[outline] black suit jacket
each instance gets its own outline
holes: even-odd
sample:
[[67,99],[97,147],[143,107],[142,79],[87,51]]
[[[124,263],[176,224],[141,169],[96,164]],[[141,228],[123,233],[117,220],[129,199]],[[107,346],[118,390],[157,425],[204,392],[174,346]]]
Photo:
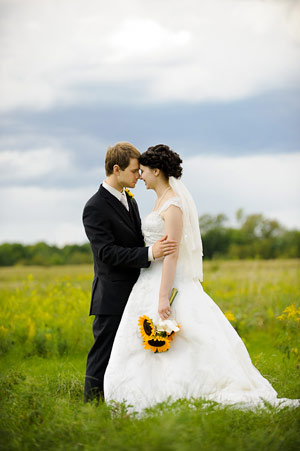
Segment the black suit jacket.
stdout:
[[90,315],[118,315],[122,314],[132,288],[140,273],[140,268],[149,266],[148,257],[148,249],[145,245],[141,229],[141,222],[137,205],[135,200],[126,194],[130,211],[128,212],[121,202],[101,185],[97,193],[92,196],[84,207],[83,220],[86,234],[90,242],[94,259],[94,277],[91,300]]

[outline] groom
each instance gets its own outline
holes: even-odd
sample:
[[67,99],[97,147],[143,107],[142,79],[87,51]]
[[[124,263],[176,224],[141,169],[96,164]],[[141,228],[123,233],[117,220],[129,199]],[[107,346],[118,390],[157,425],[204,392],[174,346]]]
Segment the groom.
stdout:
[[113,343],[121,318],[124,309],[133,286],[139,277],[140,268],[147,268],[152,260],[169,254],[175,251],[177,244],[173,241],[168,241],[167,236],[150,247],[145,247],[141,227],[141,222],[137,204],[131,193],[125,191],[125,187],[134,188],[139,178],[139,152],[132,144],[125,142],[120,142],[108,148],[105,160],[106,179],[84,207],[83,216],[84,227],[92,249],[94,261],[94,277],[91,300],[90,315],[95,315],[93,325],[94,343],[88,354],[85,381],[84,398],[85,402],[103,397],[103,383],[104,375],[109,359]]

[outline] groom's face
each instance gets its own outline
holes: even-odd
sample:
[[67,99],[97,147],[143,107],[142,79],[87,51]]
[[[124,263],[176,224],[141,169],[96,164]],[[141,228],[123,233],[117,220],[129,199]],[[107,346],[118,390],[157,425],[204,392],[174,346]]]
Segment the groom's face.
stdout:
[[139,163],[137,159],[131,157],[129,165],[125,169],[124,171],[120,170],[118,178],[118,183],[123,187],[125,187],[134,188],[137,182],[140,177],[139,172]]

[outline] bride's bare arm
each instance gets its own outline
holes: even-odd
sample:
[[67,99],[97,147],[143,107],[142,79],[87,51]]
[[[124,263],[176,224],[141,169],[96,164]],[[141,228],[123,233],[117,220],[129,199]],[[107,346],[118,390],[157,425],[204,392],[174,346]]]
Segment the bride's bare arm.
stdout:
[[[170,312],[169,295],[175,276],[178,256],[179,248],[172,254],[165,256],[163,264],[162,275],[159,296],[158,313],[162,319],[166,319],[169,317],[168,313]],[[182,218],[182,213],[181,209],[173,205],[171,205],[162,215],[165,222],[165,232],[168,236],[170,240],[174,240],[180,243],[181,239],[183,223]]]

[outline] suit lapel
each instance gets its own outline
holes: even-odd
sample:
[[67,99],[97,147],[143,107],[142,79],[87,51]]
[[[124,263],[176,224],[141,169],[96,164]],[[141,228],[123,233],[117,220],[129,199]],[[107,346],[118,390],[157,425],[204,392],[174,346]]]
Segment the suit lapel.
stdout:
[[120,201],[101,185],[99,190],[101,195],[105,198],[108,203],[115,211],[118,216],[121,217],[126,224],[134,234],[134,232],[132,229],[133,223],[128,211],[127,210]]
[[141,222],[139,213],[136,201],[133,199],[126,193],[129,207],[132,218],[133,221],[136,228],[137,232],[141,233]]

